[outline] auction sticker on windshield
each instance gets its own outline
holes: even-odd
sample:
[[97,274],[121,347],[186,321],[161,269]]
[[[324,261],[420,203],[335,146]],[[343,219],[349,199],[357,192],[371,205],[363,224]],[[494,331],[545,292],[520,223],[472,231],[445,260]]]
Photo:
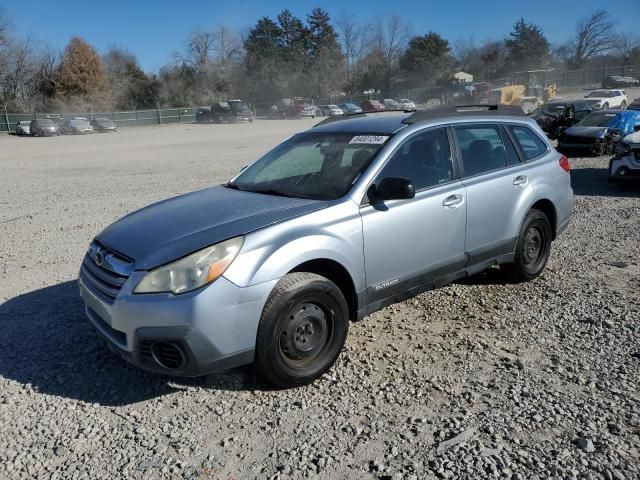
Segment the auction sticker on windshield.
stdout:
[[361,135],[359,136],[354,136],[349,142],[349,144],[383,144],[390,136],[366,135]]

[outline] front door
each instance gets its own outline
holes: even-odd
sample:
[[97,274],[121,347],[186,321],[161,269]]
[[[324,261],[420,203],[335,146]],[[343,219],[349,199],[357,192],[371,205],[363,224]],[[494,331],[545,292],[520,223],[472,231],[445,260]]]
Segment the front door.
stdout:
[[392,154],[373,183],[378,183],[386,177],[407,178],[413,182],[417,194],[411,199],[381,201],[364,204],[360,209],[363,226],[365,265],[368,302],[373,303],[463,268],[465,261],[464,246],[467,202],[465,189],[455,173],[451,150],[446,129],[441,127],[423,130],[407,138]]

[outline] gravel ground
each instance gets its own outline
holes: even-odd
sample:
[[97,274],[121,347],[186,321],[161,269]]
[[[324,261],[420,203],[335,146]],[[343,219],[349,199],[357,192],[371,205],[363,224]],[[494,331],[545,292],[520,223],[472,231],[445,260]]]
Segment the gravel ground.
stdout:
[[640,236],[640,190],[622,190],[606,185],[606,158],[572,159],[572,179],[576,197],[575,215],[568,231],[554,245],[546,274],[530,284],[506,285],[495,270],[387,308],[352,325],[345,351],[332,371],[308,387],[283,391],[267,390],[248,367],[200,379],[180,380],[138,371],[112,354],[84,321],[74,281],[82,256],[93,235],[122,214],[156,200],[220,182],[282,138],[312,121],[259,121],[252,125],[150,127],[88,137],[24,138],[0,136],[0,273],[0,478],[138,478],[241,479],[248,478],[395,479],[470,478],[541,479],[640,479],[640,317],[638,247]]

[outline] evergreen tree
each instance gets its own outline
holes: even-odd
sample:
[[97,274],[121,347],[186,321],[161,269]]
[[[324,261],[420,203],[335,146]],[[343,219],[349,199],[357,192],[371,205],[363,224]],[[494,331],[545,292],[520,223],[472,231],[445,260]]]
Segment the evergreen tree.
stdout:
[[249,93],[253,101],[272,101],[282,95],[282,87],[280,78],[281,52],[280,44],[282,32],[279,26],[274,21],[267,17],[262,17],[250,31],[244,44],[245,52],[245,66]]
[[320,8],[315,8],[307,18],[307,26],[309,34],[309,54],[310,64],[309,71],[315,95],[320,96],[339,91],[345,72],[345,59],[338,41],[338,35],[330,22],[330,18],[327,12]]
[[526,70],[542,68],[549,63],[550,53],[550,46],[540,27],[532,23],[528,23],[521,17],[516,23],[506,42],[507,52],[507,65],[513,70]]
[[407,73],[409,84],[418,85],[425,85],[429,83],[435,83],[443,79],[447,79],[452,75],[456,63],[450,52],[449,42],[435,32],[430,32],[422,36],[413,37],[410,41],[407,49],[400,60],[400,67]]

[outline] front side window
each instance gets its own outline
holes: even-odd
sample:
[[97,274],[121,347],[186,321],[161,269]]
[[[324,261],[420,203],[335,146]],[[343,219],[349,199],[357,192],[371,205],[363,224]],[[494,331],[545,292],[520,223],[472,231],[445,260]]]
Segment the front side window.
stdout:
[[379,151],[389,139],[388,135],[344,133],[326,133],[307,132],[296,135],[279,145],[242,172],[228,187],[248,191],[278,195],[324,200],[340,198],[347,193],[355,181],[365,170]]
[[415,135],[406,140],[393,154],[380,173],[379,180],[389,177],[399,177],[411,180],[416,190],[427,188],[448,182],[453,179],[453,173],[450,146],[445,128],[436,128]]
[[534,133],[529,128],[521,126],[510,126],[511,130],[515,137],[517,142],[520,146],[524,155],[527,160],[532,159],[541,155],[547,151],[547,145]]
[[495,125],[464,125],[454,127],[454,134],[461,153],[463,176],[468,177],[503,168],[507,165],[517,164],[519,161],[510,142],[505,146],[499,127]]

